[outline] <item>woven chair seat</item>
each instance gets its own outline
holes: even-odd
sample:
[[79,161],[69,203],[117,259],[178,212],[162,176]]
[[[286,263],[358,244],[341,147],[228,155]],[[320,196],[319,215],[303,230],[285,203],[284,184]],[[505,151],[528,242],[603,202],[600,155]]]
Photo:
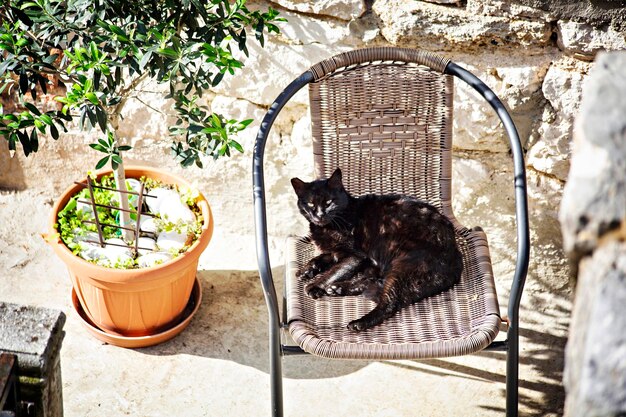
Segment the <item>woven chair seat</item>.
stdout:
[[420,359],[464,355],[482,350],[492,342],[498,333],[501,320],[486,237],[481,230],[471,230],[457,226],[457,241],[464,258],[464,269],[460,282],[448,291],[422,300],[403,309],[381,324],[360,333],[346,328],[349,322],[359,318],[374,308],[375,303],[361,296],[325,297],[315,300],[306,295],[303,284],[295,275],[299,267],[316,255],[314,246],[297,237],[289,237],[288,242],[286,278],[287,320],[292,338],[306,352],[328,358],[361,359],[377,360],[388,359]]

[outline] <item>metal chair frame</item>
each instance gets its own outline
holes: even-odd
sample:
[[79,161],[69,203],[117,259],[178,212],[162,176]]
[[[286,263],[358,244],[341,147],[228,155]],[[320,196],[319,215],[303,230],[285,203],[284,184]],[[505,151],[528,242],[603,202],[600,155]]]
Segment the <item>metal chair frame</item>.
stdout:
[[[508,136],[513,160],[517,237],[517,259],[508,308],[508,321],[507,337],[505,341],[494,341],[483,350],[502,350],[507,352],[506,375],[506,416],[515,417],[518,413],[519,337],[519,307],[528,269],[530,248],[526,178],[523,149],[514,123],[506,109],[494,92],[477,77],[457,64],[437,55],[426,52],[423,59],[418,64],[429,67],[436,66],[443,69],[442,73],[451,75],[461,80],[473,88],[488,102],[498,115]],[[271,270],[268,246],[263,162],[266,142],[271,128],[281,110],[294,94],[317,78],[315,71],[322,65],[333,64],[335,56],[312,67],[291,82],[272,104],[262,122],[256,140],[253,157],[253,189],[257,255],[260,277],[269,314],[269,346],[271,389],[271,407],[272,415],[278,417],[283,415],[282,375],[282,356],[287,355],[307,354],[299,346],[282,345],[281,332],[286,327],[285,298],[282,302],[284,315],[281,320],[280,306]],[[399,61],[408,50],[401,48],[369,48],[361,51],[378,53],[382,56],[396,56]]]

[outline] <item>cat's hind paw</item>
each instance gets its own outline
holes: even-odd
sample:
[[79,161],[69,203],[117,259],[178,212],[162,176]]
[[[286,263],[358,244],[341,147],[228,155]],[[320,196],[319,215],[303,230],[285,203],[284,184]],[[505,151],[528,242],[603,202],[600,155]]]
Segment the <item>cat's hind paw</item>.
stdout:
[[326,288],[326,294],[330,295],[331,296],[339,296],[344,295],[344,289],[342,286],[336,285],[331,285]]
[[368,326],[366,322],[362,319],[358,319],[351,322],[347,325],[348,329],[359,332],[365,330],[372,326]]

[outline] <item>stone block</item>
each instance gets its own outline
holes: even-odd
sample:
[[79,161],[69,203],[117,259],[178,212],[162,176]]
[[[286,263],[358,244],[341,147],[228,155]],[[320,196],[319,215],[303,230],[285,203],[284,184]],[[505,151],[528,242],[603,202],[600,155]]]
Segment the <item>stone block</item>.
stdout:
[[276,3],[287,9],[303,13],[331,16],[343,20],[350,20],[358,17],[365,13],[366,10],[364,0],[350,0],[346,1],[338,0],[319,0],[315,1],[301,0],[276,0]]
[[575,138],[572,166],[562,199],[560,217],[565,249],[579,270],[575,303],[566,355],[564,381],[567,393],[565,417],[617,417],[626,415],[626,317],[623,313],[626,297],[626,181],[626,121],[623,116],[626,112],[626,75],[623,70],[626,63],[626,52],[600,54],[583,89],[583,99],[575,127]]
[[552,32],[550,24],[544,21],[520,20],[511,19],[501,16],[480,16],[461,8],[449,7],[410,0],[391,0],[386,2],[379,1],[374,3],[373,10],[380,18],[381,33],[386,40],[395,45],[432,50],[480,50],[488,47],[501,45],[531,47],[544,47],[549,45]]
[[626,44],[625,33],[610,26],[599,28],[586,23],[564,20],[557,22],[557,43],[560,49],[581,59],[593,60],[594,56],[600,51],[622,50],[626,49]]
[[528,164],[538,171],[555,177],[561,180],[566,180],[570,167],[570,150],[573,132],[574,118],[578,111],[581,99],[584,77],[579,69],[570,65],[570,58],[563,58],[550,66],[543,80],[542,87],[543,95],[549,104],[544,110],[537,131],[537,141],[530,147],[527,158]]
[[565,416],[570,417],[617,417],[626,415],[626,317],[623,313],[623,309],[626,304],[626,243],[611,242],[598,249],[591,258],[587,258],[581,263],[575,304],[567,347],[564,380],[567,394]]
[[600,240],[611,235],[623,238],[626,233],[626,121],[626,102],[623,98],[626,94],[626,52],[600,53],[583,90],[583,99],[575,127],[574,153],[572,157],[572,166],[561,205],[560,221],[563,229],[564,247],[575,261],[592,252],[599,244]]
[[44,308],[25,306],[9,303],[0,302],[0,352],[5,352],[17,355],[19,367],[18,371],[21,396],[21,400],[32,404],[29,415],[35,417],[63,417],[62,387],[60,360],[60,350],[64,335],[63,328],[65,321],[65,314],[59,311]]

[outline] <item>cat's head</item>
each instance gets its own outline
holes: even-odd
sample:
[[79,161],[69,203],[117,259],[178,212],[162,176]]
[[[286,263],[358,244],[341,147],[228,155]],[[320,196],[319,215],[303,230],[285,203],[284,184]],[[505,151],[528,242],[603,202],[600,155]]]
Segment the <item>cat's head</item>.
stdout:
[[319,226],[326,226],[342,215],[349,202],[349,196],[343,185],[341,171],[338,167],[328,179],[321,179],[310,182],[305,182],[297,178],[291,179],[291,183],[298,197],[298,207],[302,215],[310,222]]

